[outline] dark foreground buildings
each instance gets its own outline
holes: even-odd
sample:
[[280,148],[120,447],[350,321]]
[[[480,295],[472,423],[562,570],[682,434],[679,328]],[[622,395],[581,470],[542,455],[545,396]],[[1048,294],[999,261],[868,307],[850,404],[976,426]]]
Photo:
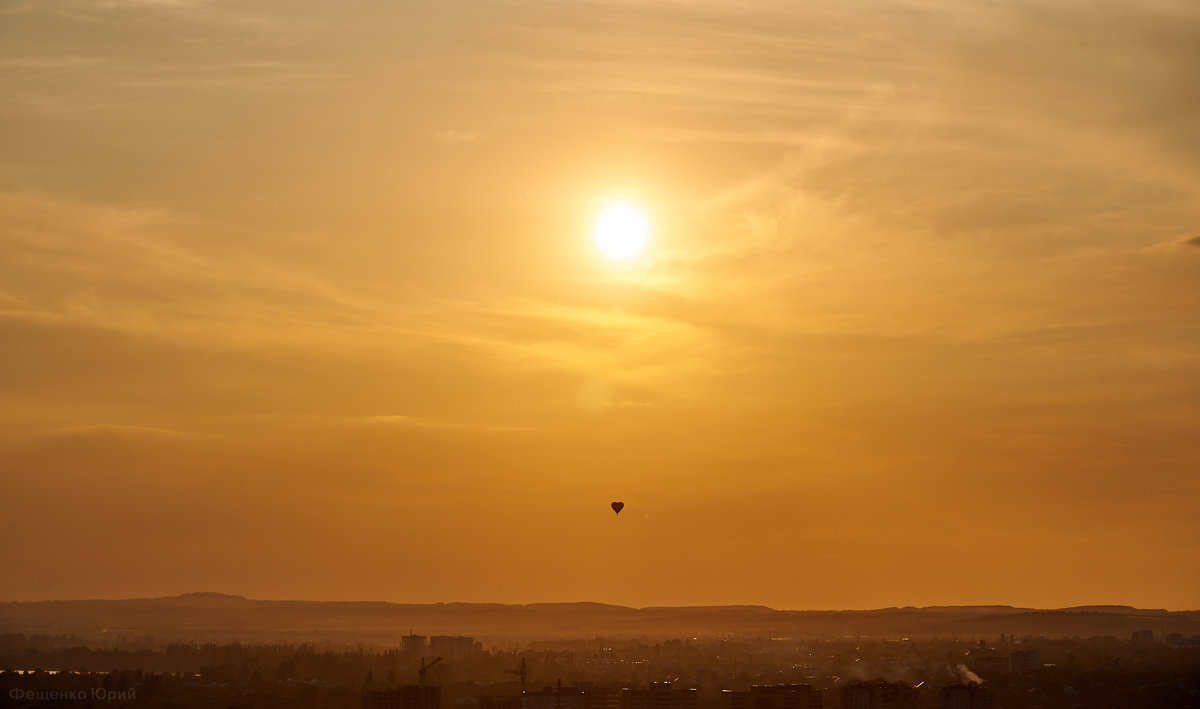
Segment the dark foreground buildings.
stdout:
[[[693,688],[676,688],[669,682],[655,682],[644,688],[595,687],[592,682],[580,682],[565,686],[560,682],[558,686],[523,692],[519,697],[480,697],[479,709],[698,709],[698,690]],[[824,709],[826,705],[822,690],[806,684],[781,684],[777,685],[755,685],[746,690],[722,690],[722,709]],[[879,680],[870,682],[852,681],[839,689],[837,705],[829,705],[831,709],[915,709],[933,705],[923,703],[919,689],[904,682],[887,682]],[[441,709],[441,688],[434,686],[403,686],[398,688],[363,692],[363,709]],[[971,682],[950,684],[941,688],[937,695],[937,709],[994,709],[994,694],[986,685]]]
[[597,688],[590,682],[581,682],[567,686],[545,687],[539,691],[527,691],[522,696],[522,709],[696,709],[698,705],[698,690],[691,688],[674,688],[671,682],[653,682],[648,688],[640,689]]
[[917,689],[903,682],[877,682],[853,682],[840,689],[840,706],[846,709],[916,709],[920,695]]
[[695,709],[698,705],[698,690],[693,688],[674,688],[671,682],[652,682],[648,688],[644,689],[623,688],[620,693],[619,700],[619,709]]
[[785,685],[754,685],[748,690],[723,690],[727,709],[823,709],[822,691],[805,684],[787,684]]
[[939,694],[939,709],[993,709],[993,693],[986,686],[972,682],[964,684],[953,684],[943,687]]
[[440,709],[441,688],[437,686],[418,686],[412,685],[392,689],[364,692],[363,701],[363,709]]

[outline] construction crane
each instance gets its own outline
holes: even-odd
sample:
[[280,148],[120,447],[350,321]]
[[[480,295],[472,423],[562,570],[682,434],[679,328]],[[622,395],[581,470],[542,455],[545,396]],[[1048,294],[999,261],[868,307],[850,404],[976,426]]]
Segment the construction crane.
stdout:
[[425,686],[426,672],[436,664],[441,661],[442,657],[437,657],[427,664],[424,657],[422,657],[420,667],[418,672],[419,676],[419,684],[423,687]]
[[514,674],[520,678],[521,691],[524,694],[526,690],[526,685],[527,671],[525,658],[523,657],[517,669],[508,669],[504,670],[505,673]]

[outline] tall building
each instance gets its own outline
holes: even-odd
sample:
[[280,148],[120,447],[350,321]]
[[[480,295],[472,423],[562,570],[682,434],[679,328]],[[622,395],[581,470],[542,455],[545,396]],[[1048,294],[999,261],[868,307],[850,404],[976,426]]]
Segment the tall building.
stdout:
[[619,700],[619,709],[696,709],[698,705],[698,690],[691,688],[674,688],[671,682],[652,682],[648,689],[635,689],[625,688],[621,690]]
[[425,636],[411,634],[406,636],[401,637],[401,652],[406,655],[417,656],[425,653],[428,645],[428,638]]
[[823,705],[822,691],[805,684],[789,684],[787,685],[754,685],[748,690],[723,690],[722,694],[727,702],[726,709],[821,709]]
[[1042,666],[1040,654],[1037,650],[1027,650],[1023,651],[1015,651],[1010,656],[1010,669],[1015,672],[1024,672],[1040,670]]
[[840,706],[846,709],[914,709],[918,704],[920,695],[917,689],[903,682],[892,683],[880,681],[874,682],[853,682],[840,689]]
[[989,654],[977,654],[971,658],[971,669],[984,676],[984,680],[997,674],[1007,673],[1011,670],[1011,659],[1009,655],[996,654],[993,653]]
[[955,683],[942,688],[939,695],[939,709],[992,709],[994,696],[990,689],[979,683],[972,682],[970,683]]
[[429,650],[432,655],[449,659],[461,659],[473,656],[482,652],[481,643],[475,642],[473,637],[465,636],[443,636],[439,635],[429,637]]
[[440,709],[440,687],[434,686],[421,686],[409,685],[393,689],[364,692],[363,703],[364,709]]

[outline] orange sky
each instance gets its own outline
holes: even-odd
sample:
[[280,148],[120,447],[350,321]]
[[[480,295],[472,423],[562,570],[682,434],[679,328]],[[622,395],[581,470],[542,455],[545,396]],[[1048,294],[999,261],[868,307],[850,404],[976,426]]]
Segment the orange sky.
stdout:
[[[0,3],[0,525],[0,600],[150,596],[208,589],[262,598],[525,602],[589,600],[635,605],[759,603],[787,609],[990,603],[1041,606],[1105,603],[1200,608],[1200,49],[1200,5],[1183,1],[841,2],[316,2],[312,0],[12,0]],[[631,264],[608,261],[591,244],[591,220],[611,198],[641,204],[654,228],[647,251]]]

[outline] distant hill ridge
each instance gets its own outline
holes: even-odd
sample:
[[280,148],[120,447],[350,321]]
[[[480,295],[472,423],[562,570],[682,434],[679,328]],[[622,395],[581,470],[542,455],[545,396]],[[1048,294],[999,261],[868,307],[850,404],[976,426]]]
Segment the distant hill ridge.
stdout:
[[419,634],[471,635],[489,641],[595,637],[669,637],[729,635],[812,638],[854,635],[880,637],[994,637],[1000,634],[1089,637],[1099,635],[1129,636],[1137,629],[1200,635],[1200,611],[1172,611],[1116,605],[1098,605],[1053,609],[1034,609],[1001,605],[969,606],[892,607],[868,610],[779,610],[757,605],[652,607],[636,608],[592,602],[512,604],[470,603],[403,604],[380,601],[261,600],[217,592],[194,592],[171,597],[107,600],[67,600],[0,603],[0,632],[75,634],[83,637],[120,635],[212,641],[314,641],[394,644],[412,629]]

